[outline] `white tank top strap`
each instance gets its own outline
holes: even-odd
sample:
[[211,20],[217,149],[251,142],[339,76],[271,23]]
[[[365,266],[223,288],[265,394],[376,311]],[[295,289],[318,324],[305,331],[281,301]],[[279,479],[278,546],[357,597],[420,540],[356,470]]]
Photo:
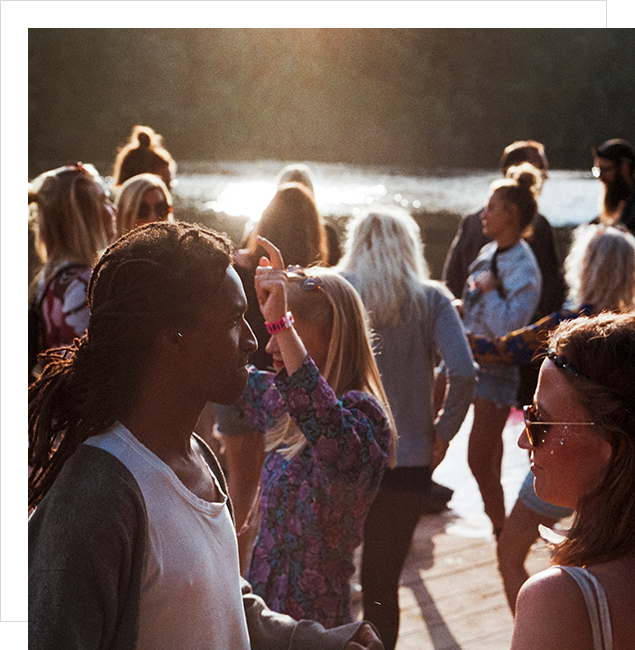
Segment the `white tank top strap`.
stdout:
[[578,567],[558,566],[575,579],[583,594],[587,607],[593,635],[593,650],[612,650],[613,644],[612,631],[608,603],[605,591],[597,579],[588,570]]

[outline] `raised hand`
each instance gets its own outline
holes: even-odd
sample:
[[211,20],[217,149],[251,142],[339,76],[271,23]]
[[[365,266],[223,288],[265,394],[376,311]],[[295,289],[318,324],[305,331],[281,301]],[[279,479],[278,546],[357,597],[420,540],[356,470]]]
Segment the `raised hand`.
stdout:
[[260,258],[255,277],[255,286],[259,304],[262,313],[266,321],[271,322],[276,321],[285,316],[287,312],[287,304],[288,282],[283,259],[279,249],[265,238],[258,236],[257,241],[269,254],[270,260],[264,256]]
[[[287,315],[288,280],[281,253],[272,243],[258,235],[257,242],[270,254],[271,262],[264,256],[259,261],[259,265],[256,270],[255,284],[259,305],[264,318],[267,323],[274,323]],[[288,373],[293,374],[301,365],[307,354],[306,348],[294,328],[288,326],[273,334],[265,349],[275,358],[279,354]]]

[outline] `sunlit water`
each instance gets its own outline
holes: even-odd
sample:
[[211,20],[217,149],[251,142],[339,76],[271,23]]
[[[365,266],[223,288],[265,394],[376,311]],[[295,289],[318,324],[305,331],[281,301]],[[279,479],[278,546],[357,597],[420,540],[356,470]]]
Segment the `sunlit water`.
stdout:
[[[442,172],[421,174],[378,168],[308,162],[313,175],[316,198],[321,214],[339,217],[348,216],[369,205],[400,205],[412,211],[466,213],[482,207],[487,201],[489,184],[500,177],[500,173],[493,171]],[[285,163],[273,161],[201,164],[181,164],[174,195],[202,215],[213,212],[247,220],[256,220],[274,195],[277,174]],[[471,408],[462,427],[450,446],[446,458],[435,472],[435,480],[455,490],[448,515],[447,532],[464,536],[483,537],[492,535],[491,523],[484,513],[480,492],[467,463],[467,445],[473,417]],[[590,221],[597,215],[600,187],[590,172],[551,171],[539,200],[540,209],[553,226],[570,226]],[[522,417],[519,411],[513,410],[503,434],[504,448],[502,479],[508,513],[512,508],[529,467],[528,455],[516,445],[522,426]]]
[[[367,205],[400,205],[410,210],[431,212],[444,211],[461,214],[480,208],[487,201],[489,184],[501,176],[497,171],[457,171],[417,173],[385,168],[308,162],[313,174],[316,198],[320,210],[323,215],[344,216],[356,213]],[[275,193],[276,176],[285,163],[274,161],[258,161],[254,162],[180,164],[175,195],[201,212],[212,211],[253,220],[258,218]],[[540,210],[554,226],[578,224],[589,221],[597,215],[601,185],[589,172],[551,170],[540,198]]]

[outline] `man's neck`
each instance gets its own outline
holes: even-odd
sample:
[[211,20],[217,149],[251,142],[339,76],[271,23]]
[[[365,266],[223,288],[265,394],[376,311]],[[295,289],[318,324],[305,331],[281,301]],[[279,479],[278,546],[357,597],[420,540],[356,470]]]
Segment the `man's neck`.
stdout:
[[122,422],[135,438],[168,466],[187,489],[199,498],[209,502],[222,502],[223,496],[214,483],[210,469],[202,454],[198,443],[191,437],[198,417],[193,411],[189,417],[183,415],[183,411],[176,404],[163,409],[144,408],[142,403],[126,418],[122,418]]
[[187,458],[191,453],[191,437],[205,402],[194,398],[180,387],[178,382],[165,375],[157,368],[151,369],[139,379],[139,387],[134,404],[127,414],[121,418],[122,422],[140,442],[170,466],[169,458]]

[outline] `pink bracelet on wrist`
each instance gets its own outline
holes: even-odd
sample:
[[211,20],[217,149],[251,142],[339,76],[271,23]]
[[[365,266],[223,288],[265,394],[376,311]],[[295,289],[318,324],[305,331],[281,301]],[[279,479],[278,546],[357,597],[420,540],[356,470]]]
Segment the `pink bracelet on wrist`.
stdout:
[[265,322],[266,328],[269,334],[274,334],[283,330],[291,327],[294,322],[294,318],[291,311],[287,311],[286,315],[276,321],[270,322]]

